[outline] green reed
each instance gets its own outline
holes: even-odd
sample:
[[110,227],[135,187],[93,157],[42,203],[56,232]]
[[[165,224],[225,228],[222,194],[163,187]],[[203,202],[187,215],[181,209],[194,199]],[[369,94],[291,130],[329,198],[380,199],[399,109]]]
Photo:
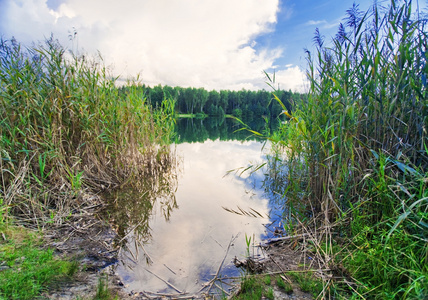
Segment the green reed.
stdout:
[[[104,65],[101,57],[91,58],[85,55],[77,56],[65,50],[55,39],[51,38],[44,42],[30,47],[24,47],[14,39],[0,41],[0,130],[1,137],[0,144],[1,155],[2,197],[6,206],[10,206],[16,211],[34,216],[50,208],[75,207],[85,202],[81,192],[88,189],[93,192],[125,184],[138,185],[147,163],[156,155],[161,156],[169,153],[167,144],[172,131],[173,121],[171,112],[172,102],[166,99],[160,109],[154,110],[146,102],[144,92],[137,82],[128,82],[124,88],[118,88],[119,79],[111,76],[109,70]],[[24,187],[26,191],[26,197],[18,190]],[[48,196],[41,197],[47,190]],[[36,191],[36,182],[39,186]]]
[[324,227],[338,226],[341,235],[350,238],[350,245],[338,255],[331,245],[323,250],[327,257],[335,257],[335,262],[345,265],[358,284],[357,291],[361,297],[378,298],[422,298],[428,296],[428,213],[427,186],[428,154],[426,150],[426,135],[428,96],[428,61],[426,19],[422,15],[413,13],[411,1],[393,1],[386,7],[375,4],[366,12],[361,12],[355,3],[347,12],[345,23],[340,25],[338,33],[328,45],[317,28],[314,39],[315,53],[307,52],[308,69],[307,73],[310,87],[308,100],[295,104],[292,111],[283,110],[290,120],[275,134],[287,153],[288,176],[287,185],[293,187],[284,191],[289,203],[304,203],[313,216],[321,215]]

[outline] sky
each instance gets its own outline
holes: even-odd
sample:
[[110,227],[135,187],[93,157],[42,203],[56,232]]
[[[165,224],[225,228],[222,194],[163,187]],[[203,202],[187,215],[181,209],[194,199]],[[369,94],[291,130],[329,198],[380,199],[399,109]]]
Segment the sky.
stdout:
[[[123,80],[135,78],[138,74],[142,82],[151,86],[159,84],[186,87],[202,87],[208,90],[248,90],[271,89],[266,83],[264,71],[276,74],[276,82],[282,90],[303,91],[307,88],[305,71],[306,67],[305,48],[313,49],[313,33],[317,27],[327,40],[334,35],[348,8],[352,6],[353,0],[205,0],[0,0],[0,34],[3,39],[15,38],[21,43],[29,46],[34,42],[42,41],[53,34],[68,51],[94,56],[100,53],[104,62],[114,76],[119,76]],[[373,0],[354,0],[363,11],[368,9]]]

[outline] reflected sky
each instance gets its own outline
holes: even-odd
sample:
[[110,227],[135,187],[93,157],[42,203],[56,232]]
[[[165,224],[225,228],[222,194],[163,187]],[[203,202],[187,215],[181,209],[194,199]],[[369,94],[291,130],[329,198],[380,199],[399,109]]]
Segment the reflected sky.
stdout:
[[185,143],[176,145],[177,154],[182,160],[178,178],[178,186],[175,196],[178,208],[174,209],[168,221],[160,215],[153,215],[150,224],[152,237],[144,246],[134,239],[130,238],[127,249],[121,252],[117,271],[127,285],[129,290],[165,293],[178,293],[163,281],[168,282],[179,290],[191,294],[197,293],[216,273],[224,257],[232,237],[236,237],[231,246],[222,268],[224,277],[239,275],[240,271],[232,267],[232,261],[235,256],[241,259],[245,257],[246,249],[245,236],[254,236],[257,244],[264,234],[264,224],[269,223],[269,218],[257,218],[228,212],[223,207],[235,210],[241,209],[245,211],[253,209],[265,216],[269,215],[268,200],[262,197],[263,193],[253,190],[254,178],[247,173],[240,177],[233,172],[226,176],[227,171],[263,162],[262,144],[254,141],[207,141],[203,143]]

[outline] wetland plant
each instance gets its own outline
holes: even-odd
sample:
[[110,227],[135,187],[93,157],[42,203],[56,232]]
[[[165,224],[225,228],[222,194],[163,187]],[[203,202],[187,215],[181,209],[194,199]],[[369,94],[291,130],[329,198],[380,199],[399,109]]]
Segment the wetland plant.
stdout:
[[[288,157],[284,162],[288,171],[283,194],[292,207],[306,206],[303,215],[310,216],[310,222],[318,224],[320,238],[316,245],[317,251],[329,269],[347,268],[348,283],[335,285],[363,298],[395,298],[422,299],[428,297],[428,192],[427,188],[428,154],[427,148],[428,84],[428,39],[426,27],[427,17],[417,9],[416,14],[411,1],[392,1],[386,6],[377,2],[366,12],[361,12],[356,4],[346,12],[347,16],[335,37],[328,44],[317,29],[314,40],[316,53],[307,52],[309,89],[308,98],[295,104],[292,110],[287,110],[274,93],[274,97],[283,107],[284,113],[289,119],[274,135],[274,139]],[[339,251],[333,241],[333,233],[342,243]],[[326,287],[330,287],[334,281],[326,280]],[[324,287],[324,295],[333,290]],[[268,76],[272,87],[275,80]],[[297,222],[294,214],[289,220]]]
[[62,218],[81,205],[90,206],[96,197],[89,196],[103,190],[126,185],[136,187],[141,183],[146,167],[156,161],[166,165],[169,152],[168,141],[173,128],[173,103],[167,99],[155,110],[147,104],[142,87],[136,82],[130,82],[125,86],[119,87],[117,78],[111,76],[101,57],[93,58],[84,55],[78,56],[67,52],[55,39],[51,38],[42,43],[26,48],[14,39],[0,41],[0,136],[1,196],[2,202],[1,211],[8,206],[13,214],[25,215],[27,220],[38,222],[50,217],[49,210],[53,209],[57,211],[55,222],[62,222]]

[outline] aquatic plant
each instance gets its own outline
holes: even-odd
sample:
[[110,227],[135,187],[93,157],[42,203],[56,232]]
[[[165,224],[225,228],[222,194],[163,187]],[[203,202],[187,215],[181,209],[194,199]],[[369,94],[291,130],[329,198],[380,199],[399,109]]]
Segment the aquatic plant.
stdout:
[[[415,15],[411,1],[392,1],[387,7],[376,3],[366,12],[361,12],[356,4],[347,11],[345,23],[340,25],[337,35],[328,44],[317,29],[314,36],[315,53],[306,50],[308,65],[307,73],[310,84],[309,97],[304,101],[296,102],[292,110],[288,110],[274,93],[274,99],[283,106],[283,113],[290,119],[271,137],[287,154],[287,186],[282,190],[289,204],[295,207],[304,203],[307,214],[319,221],[320,240],[316,248],[329,268],[338,270],[345,267],[354,281],[344,286],[361,297],[414,298],[423,298],[428,296],[428,213],[427,188],[428,152],[426,146],[426,135],[428,96],[427,88],[428,63],[426,19],[418,10]],[[339,252],[333,241],[333,230],[343,238],[349,238]],[[270,85],[274,87],[273,78],[269,75]],[[327,293],[330,289],[325,288],[323,292]]]
[[119,79],[111,76],[101,57],[90,58],[87,54],[78,56],[65,50],[53,37],[43,42],[26,48],[14,39],[0,41],[0,122],[1,175],[3,207],[9,207],[12,213],[26,215],[28,220],[37,221],[46,218],[50,209],[56,210],[55,222],[59,222],[75,208],[85,205],[91,206],[96,198],[89,195],[104,189],[126,185],[138,186],[144,175],[145,168],[155,160],[162,162],[169,151],[168,141],[173,128],[173,104],[166,99],[155,111],[146,101],[138,82],[128,81],[126,90],[119,88]]

